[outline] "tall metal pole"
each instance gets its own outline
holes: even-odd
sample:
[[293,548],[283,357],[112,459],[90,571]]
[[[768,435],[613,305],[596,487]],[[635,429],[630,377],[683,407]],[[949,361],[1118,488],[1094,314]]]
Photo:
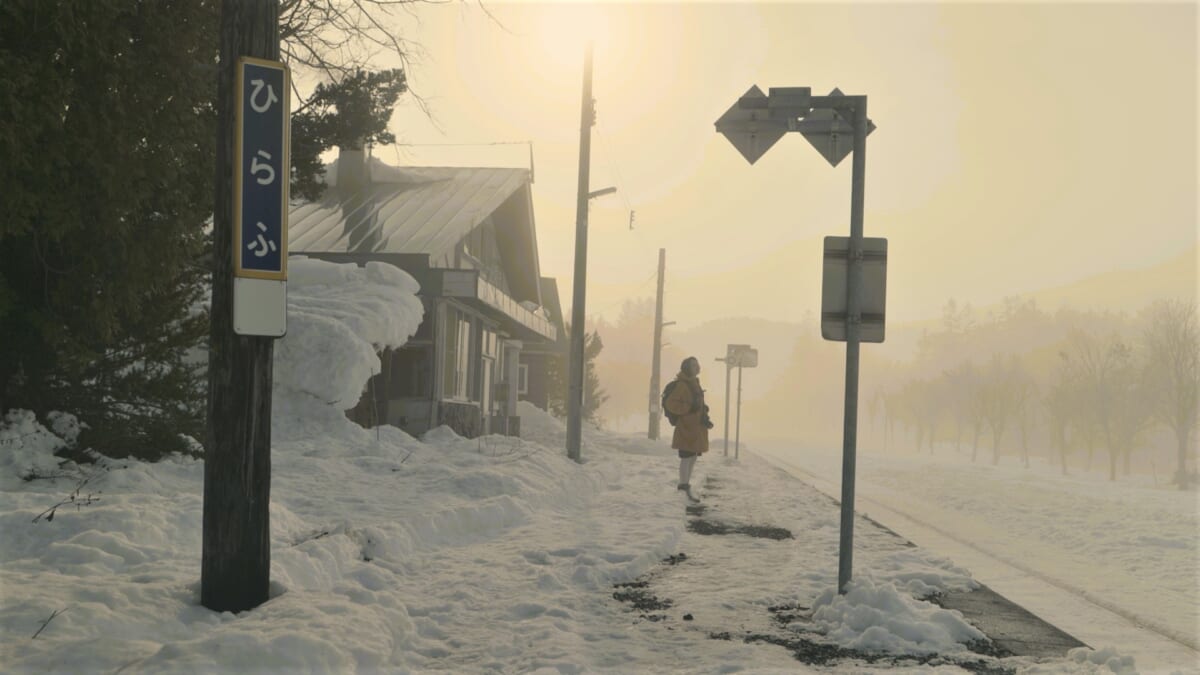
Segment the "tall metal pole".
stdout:
[[852,553],[856,460],[856,445],[862,281],[862,253],[865,165],[865,142],[867,130],[867,96],[852,97],[854,104],[854,127],[850,232],[847,287],[846,354],[844,421],[839,564],[839,593],[845,593],[852,576]]
[[665,267],[665,249],[659,248],[658,276],[652,358],[652,369],[650,381],[649,404],[648,438],[654,440],[658,439],[660,428],[660,393],[661,357],[663,318],[664,283]]
[[587,242],[590,155],[590,129],[594,122],[594,114],[592,92],[592,44],[588,43],[585,52],[581,112],[581,126],[578,177],[576,237],[569,375],[567,436],[566,440],[568,457],[578,462],[581,458],[581,417],[583,398],[585,364],[584,358]]
[[214,243],[209,364],[208,369],[207,442],[204,471],[202,535],[201,604],[212,610],[238,612],[256,607],[268,599],[270,560],[269,504],[271,467],[270,456],[274,338],[236,335],[233,328],[234,238],[234,164],[236,64],[240,55],[279,60],[279,0],[224,0],[221,7],[220,50],[217,105],[218,127],[213,239]]
[[741,405],[742,383],[742,373],[743,369],[739,362],[738,371],[737,408],[736,419],[735,446],[735,459],[740,458],[740,415]]

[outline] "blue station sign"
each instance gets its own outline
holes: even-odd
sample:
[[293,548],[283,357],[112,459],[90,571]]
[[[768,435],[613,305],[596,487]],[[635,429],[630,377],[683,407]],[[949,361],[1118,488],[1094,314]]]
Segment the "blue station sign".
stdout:
[[286,65],[280,62],[241,56],[237,65],[235,113],[234,224],[234,273],[236,277],[286,280],[288,230],[287,225],[290,170],[290,130],[289,126],[290,76]]

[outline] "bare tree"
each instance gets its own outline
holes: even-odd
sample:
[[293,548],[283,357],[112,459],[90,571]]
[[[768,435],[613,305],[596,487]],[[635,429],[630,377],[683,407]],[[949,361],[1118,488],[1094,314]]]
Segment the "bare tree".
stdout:
[[1015,356],[994,354],[988,367],[983,385],[980,392],[983,416],[987,423],[992,434],[993,446],[993,464],[998,464],[1000,452],[999,448],[1006,428],[1016,413],[1018,380],[1021,376],[1020,366]]
[[1030,468],[1029,451],[1029,441],[1038,419],[1038,413],[1034,403],[1037,399],[1038,388],[1036,383],[1019,364],[1013,383],[1013,400],[1021,441],[1022,462],[1025,468]]
[[397,57],[401,67],[407,70],[412,56],[420,54],[420,45],[399,35],[397,20],[400,11],[413,17],[413,7],[422,4],[443,4],[435,0],[281,0],[279,9],[281,52],[289,63],[319,72],[329,81],[336,82],[358,71],[371,69],[371,61],[382,52]]
[[1136,445],[1149,420],[1149,408],[1145,399],[1143,381],[1139,374],[1132,349],[1115,334],[1101,344],[1082,333],[1075,333],[1073,337],[1081,384],[1084,389],[1083,402],[1090,413],[1090,422],[1101,432],[1109,453],[1109,479],[1116,480],[1117,458],[1125,454],[1128,465],[1128,455]]
[[[378,59],[384,55],[395,58],[401,71],[409,72],[414,61],[418,61],[426,55],[421,43],[402,36],[399,25],[401,17],[418,18],[417,10],[420,6],[446,4],[452,0],[280,0],[279,12],[281,57],[295,70],[307,70],[317,74],[321,83],[337,85],[361,72],[372,72],[381,68]],[[406,91],[423,113],[436,123],[424,97],[408,82]],[[302,103],[293,113],[302,112],[309,107],[315,92],[301,92],[294,77],[293,90]],[[479,8],[495,22],[494,17],[480,1]]]
[[965,412],[965,419],[971,431],[972,443],[972,463],[977,460],[979,444],[986,420],[987,402],[984,377],[972,362],[967,362],[961,367],[962,371],[959,375],[959,384],[961,388],[958,396]]
[[884,432],[884,446],[886,450],[894,441],[895,429],[895,424],[902,415],[902,404],[900,394],[897,390],[891,390],[883,393],[883,409],[885,429]]
[[1191,482],[1187,468],[1187,456],[1192,434],[1196,430],[1200,400],[1200,331],[1197,324],[1197,308],[1195,303],[1177,300],[1155,302],[1144,314],[1143,341],[1146,349],[1147,365],[1147,392],[1152,416],[1173,430],[1177,443],[1177,466],[1175,480],[1181,489],[1187,489]]
[[1052,381],[1043,399],[1044,406],[1051,442],[1059,456],[1062,476],[1068,475],[1067,455],[1070,448],[1068,441],[1068,430],[1076,417],[1078,390],[1078,377],[1067,352],[1059,351],[1060,362]]
[[961,440],[970,418],[970,407],[968,395],[971,385],[971,379],[974,374],[970,363],[964,363],[951,370],[943,371],[941,378],[941,386],[947,397],[947,406],[954,423],[954,440],[956,453],[961,450]]
[[917,453],[925,445],[925,438],[929,438],[929,453],[934,455],[934,435],[937,429],[937,416],[938,404],[935,383],[921,378],[907,382],[901,392],[904,400],[907,413],[917,431]]

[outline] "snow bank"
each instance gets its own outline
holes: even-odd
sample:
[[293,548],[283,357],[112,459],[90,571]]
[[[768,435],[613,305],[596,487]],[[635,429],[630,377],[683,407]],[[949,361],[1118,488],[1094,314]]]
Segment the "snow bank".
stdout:
[[527,401],[518,401],[517,412],[521,420],[521,437],[539,443],[548,447],[555,447],[565,443],[566,427],[564,423],[542,409]]
[[830,640],[843,647],[857,650],[895,654],[918,655],[934,653],[954,653],[966,651],[965,642],[985,639],[985,635],[966,621],[960,612],[941,608],[928,602],[914,598],[891,582],[879,583],[867,577],[849,582],[847,593],[841,596],[831,589],[822,594],[813,605],[813,622],[822,629]]
[[1092,664],[1104,666],[1117,675],[1134,675],[1138,672],[1135,666],[1133,657],[1120,655],[1112,646],[1097,650],[1083,647],[1070,650],[1067,657],[1069,661],[1080,664]]
[[[1032,665],[1018,669],[1018,675],[1138,675],[1139,671],[1135,666],[1135,657],[1119,654],[1115,648],[1107,647],[1097,650],[1085,647],[1080,647],[1069,651],[1065,659],[1051,663]],[[1195,672],[1190,670],[1170,670],[1175,675],[1180,675],[1185,672]]]
[[979,583],[974,580],[968,570],[954,564],[951,560],[919,548],[906,548],[881,557],[873,564],[872,573],[875,579],[888,582],[916,598],[925,598],[937,593],[952,591],[969,591],[979,587]]
[[[54,474],[62,460],[54,455],[55,451],[68,445],[67,440],[52,432],[37,421],[34,413],[27,410],[15,409],[7,412],[0,426],[0,485],[7,489],[14,483],[32,475],[47,476]],[[78,434],[78,424],[71,415],[57,413],[56,421],[70,433],[71,428]]]
[[352,263],[339,264],[293,256],[289,259],[288,334],[275,345],[273,430],[283,439],[304,437],[313,433],[330,433],[349,424],[340,413],[356,405],[369,378],[380,371],[379,349],[402,346],[422,322],[423,307],[416,295],[420,287],[411,276],[391,265],[371,261],[363,269]]

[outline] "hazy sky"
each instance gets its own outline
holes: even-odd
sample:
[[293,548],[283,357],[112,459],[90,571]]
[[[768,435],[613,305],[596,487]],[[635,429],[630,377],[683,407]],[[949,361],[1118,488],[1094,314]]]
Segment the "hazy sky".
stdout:
[[[888,321],[934,316],[949,296],[984,303],[1116,269],[1144,267],[1197,249],[1197,5],[1188,4],[539,4],[486,2],[494,20],[472,3],[417,7],[405,33],[426,51],[412,66],[409,80],[434,112],[436,125],[407,102],[392,121],[401,142],[416,144],[532,141],[536,163],[535,204],[543,275],[557,276],[566,306],[571,292],[583,46],[590,32],[596,41],[594,85],[598,122],[593,134],[592,189],[615,185],[620,193],[593,201],[589,239],[588,312],[615,316],[626,296],[652,296],[658,247],[667,248],[669,316],[687,325],[711,316],[751,315],[796,320],[805,309],[818,310],[822,236],[848,234],[851,160],[833,169],[797,133],[786,136],[752,167],[713,129],[713,122],[750,86],[809,86],[819,95],[833,89],[869,96],[869,114],[878,127],[867,143],[865,235],[889,238]],[[378,157],[412,164],[523,165],[529,160],[525,146],[380,148]]]

